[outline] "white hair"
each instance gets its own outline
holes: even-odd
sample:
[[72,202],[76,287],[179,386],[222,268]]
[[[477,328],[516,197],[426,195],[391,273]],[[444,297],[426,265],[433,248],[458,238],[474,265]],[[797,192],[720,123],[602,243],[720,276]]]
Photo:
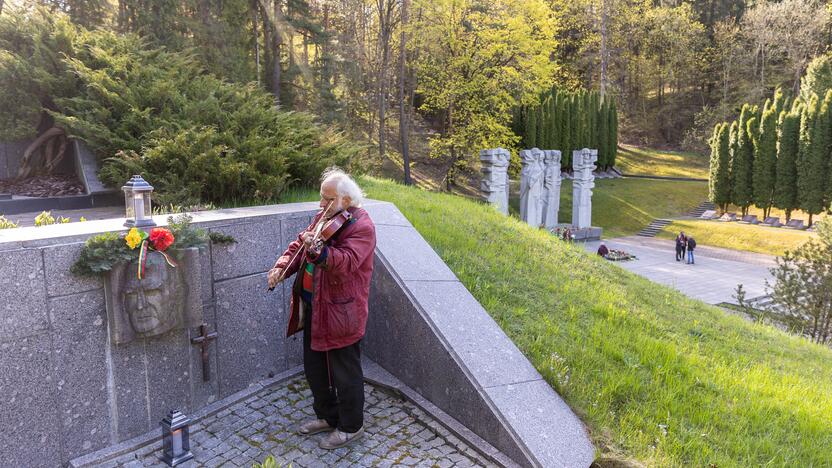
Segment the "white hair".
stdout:
[[324,170],[321,176],[321,185],[335,182],[336,192],[339,197],[350,196],[350,206],[355,207],[360,207],[365,196],[361,189],[351,176],[336,166],[332,166]]

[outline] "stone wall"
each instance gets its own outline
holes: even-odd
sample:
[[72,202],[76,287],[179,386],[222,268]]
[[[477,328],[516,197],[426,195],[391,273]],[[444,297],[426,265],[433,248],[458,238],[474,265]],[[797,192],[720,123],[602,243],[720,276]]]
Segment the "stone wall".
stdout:
[[[121,345],[110,343],[102,280],[76,278],[68,272],[86,238],[97,233],[122,229],[122,219],[0,231],[0,428],[0,466],[61,466],[73,458],[155,430],[163,416],[174,407],[189,414],[301,364],[301,339],[284,337],[288,312],[288,283],[268,293],[265,274],[294,235],[308,225],[317,209],[315,202],[202,212],[195,216],[195,225],[236,237],[238,243],[228,246],[210,246],[200,251],[201,284],[204,320],[219,336],[210,346],[211,381],[203,382],[200,349],[189,342],[199,329],[179,330]],[[393,204],[368,201],[366,208],[375,222],[378,238],[367,336],[362,344],[364,353],[405,384],[518,463],[527,466],[589,466],[594,452],[583,425]]]
[[120,219],[4,231],[0,236],[0,428],[0,466],[63,465],[70,459],[156,429],[169,410],[175,407],[189,413],[300,363],[300,339],[284,339],[288,298],[284,287],[267,292],[265,274],[292,237],[310,222],[316,204],[308,203],[263,210],[228,210],[202,216],[200,225],[235,237],[239,242],[230,246],[210,246],[200,251],[204,320],[220,335],[210,346],[211,381],[203,382],[200,349],[189,342],[199,329],[175,330],[161,336],[118,345],[110,344],[103,280],[74,277],[68,267],[77,259],[83,240],[95,233],[122,229]]

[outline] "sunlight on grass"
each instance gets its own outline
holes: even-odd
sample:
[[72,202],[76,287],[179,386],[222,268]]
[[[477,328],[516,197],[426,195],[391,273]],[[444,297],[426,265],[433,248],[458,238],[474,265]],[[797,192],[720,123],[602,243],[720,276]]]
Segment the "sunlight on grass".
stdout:
[[587,424],[595,443],[607,457],[623,454],[650,466],[832,466],[832,386],[832,351],[764,325],[751,323],[642,278],[512,218],[502,216],[488,206],[445,194],[424,192],[379,179],[361,177],[360,182],[370,197],[395,203],[541,373]]
[[696,240],[698,245],[704,245],[782,256],[786,250],[793,249],[809,240],[814,234],[804,231],[799,231],[783,228],[775,228],[758,225],[743,224],[736,222],[723,222],[712,220],[676,220],[661,231],[656,237],[674,239],[679,232],[683,231],[688,235],[692,235]]
[[[702,182],[637,179],[628,179],[599,179],[595,181],[596,186],[593,190],[592,209],[592,224],[604,228],[603,237],[610,238],[635,234],[646,226],[655,218],[663,218],[683,216],[707,198],[707,183]],[[571,221],[572,205],[572,182],[564,179],[562,186],[559,219],[565,222]]]
[[646,175],[708,179],[709,159],[708,155],[693,153],[668,151],[637,147],[628,145],[620,145],[616,161],[616,167],[625,174],[634,175]]

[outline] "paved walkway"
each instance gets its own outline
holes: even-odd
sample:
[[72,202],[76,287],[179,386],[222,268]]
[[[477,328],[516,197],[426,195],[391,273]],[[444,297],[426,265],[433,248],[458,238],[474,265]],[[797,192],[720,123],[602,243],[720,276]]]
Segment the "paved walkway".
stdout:
[[[192,426],[191,431],[191,449],[195,459],[181,466],[189,467],[200,466],[249,467],[270,454],[275,456],[279,466],[308,467],[376,466],[381,467],[399,466],[454,467],[488,466],[487,460],[410,402],[402,400],[365,383],[365,436],[351,446],[330,451],[318,448],[318,442],[325,434],[303,437],[292,431],[297,424],[313,415],[311,394],[304,379],[300,376],[281,386],[269,388]],[[161,446],[157,443],[116,459],[102,467],[167,467],[159,460]]]
[[689,265],[675,261],[675,241],[669,240],[631,236],[585,243],[585,247],[588,251],[595,252],[600,244],[605,243],[609,249],[620,249],[637,256],[637,260],[615,262],[620,266],[655,282],[670,286],[691,297],[713,304],[724,302],[735,302],[733,295],[738,284],[743,284],[748,299],[765,294],[765,279],[771,280],[769,269],[775,265],[775,257],[757,253],[745,252],[699,245],[695,250],[695,265]]

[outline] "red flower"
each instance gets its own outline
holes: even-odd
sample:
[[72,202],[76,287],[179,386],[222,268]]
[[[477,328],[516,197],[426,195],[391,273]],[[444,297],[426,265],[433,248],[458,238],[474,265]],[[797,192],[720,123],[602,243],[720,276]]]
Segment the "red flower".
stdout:
[[167,249],[174,241],[174,237],[172,233],[167,229],[163,228],[153,228],[150,233],[149,238],[151,245],[155,250],[159,251],[163,251]]

